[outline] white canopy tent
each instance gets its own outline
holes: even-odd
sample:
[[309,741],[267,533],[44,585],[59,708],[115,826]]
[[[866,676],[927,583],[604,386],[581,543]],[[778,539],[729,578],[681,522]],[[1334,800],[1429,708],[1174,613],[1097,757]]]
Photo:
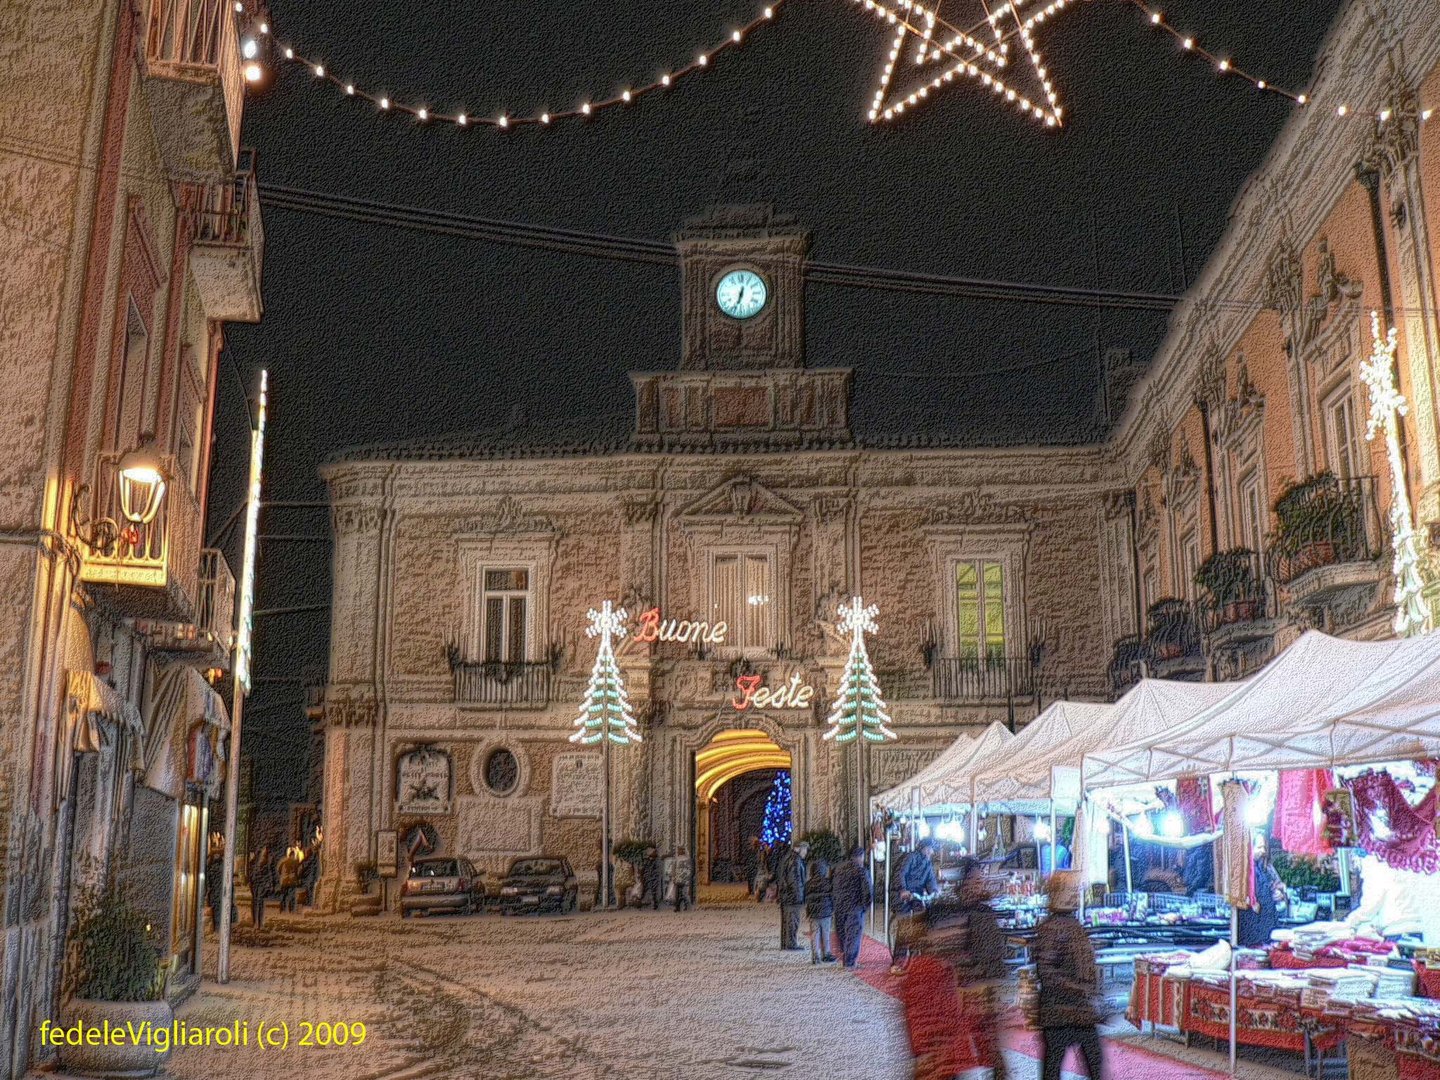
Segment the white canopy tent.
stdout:
[[918,784],[919,805],[926,808],[941,806],[951,807],[970,804],[969,789],[970,779],[977,771],[991,767],[1008,757],[1018,738],[1003,724],[995,721],[976,741],[973,754]]
[[954,742],[912,777],[871,798],[872,807],[897,812],[909,809],[913,802],[914,791],[922,783],[933,779],[945,770],[962,763],[972,757],[981,738],[989,734],[988,730],[979,737],[963,734],[957,737]]
[[1330,767],[1440,754],[1440,636],[1431,635],[1398,641],[1352,642],[1310,631],[1245,683],[1228,685],[1229,692],[1209,708],[1148,737],[1142,736],[1124,745],[1098,748],[1085,755],[1083,778],[1086,790],[1172,780],[1183,775]]
[[1015,738],[1001,759],[972,777],[971,799],[1007,813],[1038,814],[1050,812],[1054,807],[1050,769],[1042,766],[1044,762],[1067,760],[1078,766],[1085,746],[1089,746],[1096,734],[1109,729],[1117,707],[1112,704],[1058,701],[1046,709]]

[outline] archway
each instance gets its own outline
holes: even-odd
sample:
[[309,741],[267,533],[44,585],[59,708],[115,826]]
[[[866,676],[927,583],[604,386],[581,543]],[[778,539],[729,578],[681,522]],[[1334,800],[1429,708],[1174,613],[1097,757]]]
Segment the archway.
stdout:
[[791,754],[779,746],[766,732],[755,729],[727,729],[719,731],[695,754],[696,846],[696,866],[700,883],[743,882],[745,846],[751,836],[758,834],[765,798],[778,771],[792,769]]

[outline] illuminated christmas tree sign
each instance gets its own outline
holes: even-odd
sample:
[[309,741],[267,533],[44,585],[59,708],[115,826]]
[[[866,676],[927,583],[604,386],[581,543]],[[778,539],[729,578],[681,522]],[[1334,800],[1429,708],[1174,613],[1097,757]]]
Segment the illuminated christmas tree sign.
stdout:
[[849,605],[841,604],[838,610],[841,617],[838,630],[851,633],[851,649],[841,678],[839,691],[829,718],[830,727],[822,737],[842,745],[860,738],[868,742],[881,742],[899,738],[888,726],[891,722],[879,689],[864,641],[864,633],[879,630],[873,618],[879,612],[876,606],[865,607],[861,598],[856,595]]
[[591,677],[575,725],[578,730],[570,736],[570,741],[585,745],[597,745],[603,740],[620,745],[628,745],[643,741],[633,714],[614,653],[612,639],[624,636],[627,614],[623,608],[613,609],[610,601],[605,600],[600,611],[590,609],[587,636],[600,637],[600,644]]

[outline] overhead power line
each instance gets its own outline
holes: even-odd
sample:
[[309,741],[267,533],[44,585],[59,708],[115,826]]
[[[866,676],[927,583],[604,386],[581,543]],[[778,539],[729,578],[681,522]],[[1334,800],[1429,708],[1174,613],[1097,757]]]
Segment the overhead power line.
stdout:
[[[660,265],[675,265],[678,255],[667,243],[399,205],[275,184],[261,184],[262,204],[292,211],[437,234],[604,259]],[[1169,312],[1180,298],[1164,294],[1043,285],[1001,280],[961,277],[823,262],[807,263],[807,279],[822,284],[993,301]]]

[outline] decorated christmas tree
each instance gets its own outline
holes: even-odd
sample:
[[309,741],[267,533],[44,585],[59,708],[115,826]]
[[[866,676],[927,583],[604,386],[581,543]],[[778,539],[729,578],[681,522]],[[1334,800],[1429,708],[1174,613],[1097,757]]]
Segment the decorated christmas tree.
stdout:
[[791,813],[791,778],[788,770],[780,770],[777,774],[767,797],[761,831],[761,841],[771,847],[781,843],[788,843],[791,838],[793,825]]
[[642,741],[623,683],[620,670],[613,651],[612,638],[625,635],[624,624],[627,616],[624,609],[612,610],[611,602],[607,600],[599,611],[592,609],[587,613],[591,624],[586,635],[600,638],[600,644],[592,674],[575,723],[577,729],[569,741],[589,746],[598,744],[606,739],[618,745],[628,745]]
[[898,738],[888,726],[891,721],[886,711],[864,642],[864,633],[878,630],[874,617],[879,611],[875,606],[864,607],[861,598],[856,596],[849,605],[841,604],[839,608],[841,619],[838,625],[841,632],[850,632],[852,637],[851,647],[829,719],[830,728],[824,733],[823,738],[841,744],[853,741],[858,737],[870,742],[880,742]]

